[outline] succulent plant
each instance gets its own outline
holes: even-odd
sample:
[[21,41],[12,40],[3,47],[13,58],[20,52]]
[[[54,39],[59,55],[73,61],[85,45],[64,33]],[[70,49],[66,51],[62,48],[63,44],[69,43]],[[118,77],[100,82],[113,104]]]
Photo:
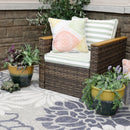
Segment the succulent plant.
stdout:
[[11,81],[5,81],[2,85],[1,90],[5,90],[11,93],[14,91],[19,90],[20,90],[19,84],[15,84]]

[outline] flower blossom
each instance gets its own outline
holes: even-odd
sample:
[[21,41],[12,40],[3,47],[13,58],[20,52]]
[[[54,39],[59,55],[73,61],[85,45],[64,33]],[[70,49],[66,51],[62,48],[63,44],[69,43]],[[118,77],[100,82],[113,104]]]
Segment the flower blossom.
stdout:
[[122,75],[119,75],[117,78],[117,80],[120,80],[122,77]]
[[111,64],[109,67],[108,65],[108,70],[109,72],[112,67]]
[[115,70],[117,72],[120,67],[120,65],[118,65]]
[[120,67],[117,72],[119,74],[121,71],[122,67]]

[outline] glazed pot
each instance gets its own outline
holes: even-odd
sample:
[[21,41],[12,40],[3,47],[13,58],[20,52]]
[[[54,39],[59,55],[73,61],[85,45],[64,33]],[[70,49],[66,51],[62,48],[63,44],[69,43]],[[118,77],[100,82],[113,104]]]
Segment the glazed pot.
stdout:
[[[96,111],[96,113],[103,115],[110,116],[116,114],[117,111],[119,107],[118,105],[115,109],[112,109],[114,105],[113,102],[115,94],[115,93],[110,90],[105,90],[101,93],[100,97],[101,101],[101,105]],[[94,87],[92,87],[91,94],[93,98],[95,98],[97,94],[98,94],[101,89]],[[120,94],[121,98],[123,98],[125,89],[125,85],[122,85],[124,86],[120,89],[115,90],[119,93],[117,94]],[[94,107],[96,107],[98,102],[98,100],[94,101]]]
[[13,66],[9,65],[8,68],[10,75],[11,78],[14,83],[18,83],[20,87],[26,87],[30,85],[31,83],[31,81],[33,73],[33,68],[35,67],[31,66],[28,66],[26,69],[22,68],[18,68],[17,66]]

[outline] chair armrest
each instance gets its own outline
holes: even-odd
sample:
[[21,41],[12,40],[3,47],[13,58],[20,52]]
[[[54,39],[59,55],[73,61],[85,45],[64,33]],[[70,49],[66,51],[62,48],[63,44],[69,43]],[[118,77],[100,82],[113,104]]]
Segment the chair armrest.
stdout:
[[125,57],[125,53],[126,47],[127,37],[118,37],[120,38],[109,39],[111,40],[106,40],[101,42],[95,43],[91,45],[91,53],[90,70],[90,75],[92,75],[94,73],[102,73],[106,71],[107,71],[107,69],[109,65],[116,66],[120,64],[121,65],[123,57],[124,59]]
[[43,36],[45,37],[40,37],[39,40],[38,49],[39,47],[40,52],[45,54],[46,53],[50,51],[52,46],[52,36]]
[[43,88],[44,88],[44,84],[45,78],[44,80],[45,75],[44,77],[45,71],[44,73],[45,67],[44,54],[50,51],[52,46],[52,36],[44,36],[46,37],[41,37],[39,38],[39,42],[38,47],[41,54],[40,58],[39,71],[39,86]]
[[101,42],[93,43],[92,46],[101,46],[106,45],[111,43],[120,41],[125,40],[128,38],[126,36],[122,36],[122,37],[115,38],[107,40]]

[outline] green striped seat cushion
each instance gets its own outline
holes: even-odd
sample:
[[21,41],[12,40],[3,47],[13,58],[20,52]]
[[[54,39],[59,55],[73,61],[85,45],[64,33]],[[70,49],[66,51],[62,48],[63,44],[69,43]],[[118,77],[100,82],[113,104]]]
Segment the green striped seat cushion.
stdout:
[[71,53],[67,52],[61,53],[56,53],[51,51],[51,52],[45,54],[45,61],[48,62],[60,64],[73,66],[77,67],[88,68],[90,67],[90,51],[87,53]]
[[[118,22],[118,20],[117,19],[107,20],[98,20],[86,19],[86,25],[85,29],[86,35],[86,39],[88,47],[90,48],[91,44],[94,43],[110,39],[114,38],[116,33]],[[78,18],[74,16],[72,19],[76,19]]]

